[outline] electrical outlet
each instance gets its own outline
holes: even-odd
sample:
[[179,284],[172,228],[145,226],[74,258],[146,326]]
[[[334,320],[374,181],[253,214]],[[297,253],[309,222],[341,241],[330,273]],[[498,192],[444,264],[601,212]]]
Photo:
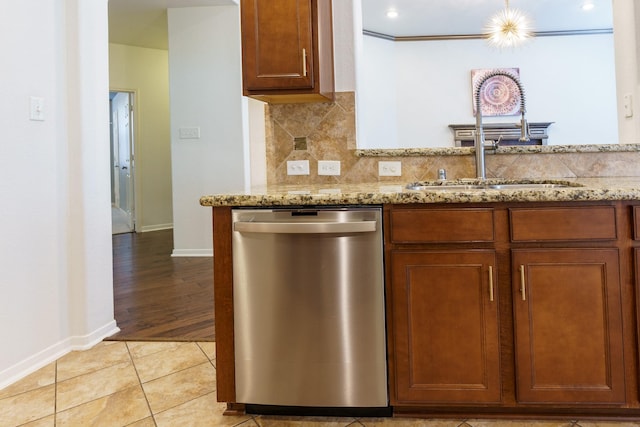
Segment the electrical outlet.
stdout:
[[309,175],[309,160],[298,160],[296,161],[287,161],[287,175]]
[[335,176],[340,175],[340,165],[341,165],[340,161],[332,161],[322,160],[318,162],[318,175],[333,175]]
[[379,169],[379,176],[401,176],[402,172],[401,161],[381,161],[378,163]]

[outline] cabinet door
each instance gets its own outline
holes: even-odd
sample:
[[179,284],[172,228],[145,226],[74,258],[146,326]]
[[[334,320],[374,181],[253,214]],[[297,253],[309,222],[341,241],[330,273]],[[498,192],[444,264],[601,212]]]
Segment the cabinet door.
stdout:
[[[635,279],[636,303],[636,322],[640,322],[640,264],[640,248],[637,247],[633,249],[634,275]],[[637,342],[637,350],[640,355],[640,323],[637,323],[638,325],[636,334],[638,334]]]
[[311,0],[242,0],[241,7],[243,62],[243,76],[245,91],[279,89],[304,89],[313,87],[313,63],[312,4]]
[[619,258],[617,249],[539,249],[535,250],[513,250],[513,270],[515,326],[517,399],[522,403],[582,403],[623,404],[625,399]]
[[497,288],[495,284],[495,252],[490,250],[437,252],[429,251],[394,251],[391,256],[394,354],[395,396],[397,403],[481,403],[501,401]]

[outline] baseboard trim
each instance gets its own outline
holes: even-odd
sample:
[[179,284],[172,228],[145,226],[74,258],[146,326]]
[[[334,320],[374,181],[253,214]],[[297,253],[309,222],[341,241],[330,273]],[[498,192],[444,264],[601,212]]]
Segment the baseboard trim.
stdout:
[[138,230],[137,231],[142,233],[147,232],[157,231],[170,229],[174,228],[172,223],[167,223],[169,224],[159,224],[155,225],[143,226]]
[[173,249],[171,257],[213,257],[213,249]]
[[92,347],[104,339],[120,331],[116,324],[114,320],[99,328],[87,335],[81,336],[72,336],[52,345],[8,368],[0,372],[0,390],[10,385],[53,362],[63,356],[74,350],[85,350]]

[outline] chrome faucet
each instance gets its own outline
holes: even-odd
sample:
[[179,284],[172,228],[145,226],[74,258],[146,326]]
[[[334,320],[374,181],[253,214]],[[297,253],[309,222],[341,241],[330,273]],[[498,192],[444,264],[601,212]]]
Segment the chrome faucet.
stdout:
[[474,97],[476,109],[476,123],[474,141],[476,164],[476,177],[481,180],[486,180],[485,153],[485,149],[493,149],[497,148],[498,143],[494,142],[488,147],[485,142],[482,121],[482,115],[480,99],[480,95],[483,85],[491,78],[497,76],[503,76],[512,80],[517,86],[520,93],[520,102],[521,118],[520,122],[521,130],[521,134],[520,141],[529,141],[529,131],[527,122],[525,118],[526,108],[525,95],[523,87],[519,79],[510,73],[497,70],[499,71],[493,71],[485,75],[479,82],[475,91]]

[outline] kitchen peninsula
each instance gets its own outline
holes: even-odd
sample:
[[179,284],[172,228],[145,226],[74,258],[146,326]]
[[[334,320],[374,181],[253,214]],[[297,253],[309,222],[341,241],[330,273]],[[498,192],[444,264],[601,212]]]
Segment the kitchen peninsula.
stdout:
[[383,221],[389,397],[394,415],[494,417],[563,417],[637,419],[640,415],[638,324],[638,269],[640,265],[640,177],[556,179],[552,182],[563,186],[503,189],[462,187],[472,181],[436,182],[426,190],[408,190],[405,183],[379,183],[330,186],[279,186],[229,194],[202,196],[199,204],[213,208],[215,302],[218,382],[218,401],[227,402],[229,413],[245,409],[235,396],[231,208],[382,205]]

